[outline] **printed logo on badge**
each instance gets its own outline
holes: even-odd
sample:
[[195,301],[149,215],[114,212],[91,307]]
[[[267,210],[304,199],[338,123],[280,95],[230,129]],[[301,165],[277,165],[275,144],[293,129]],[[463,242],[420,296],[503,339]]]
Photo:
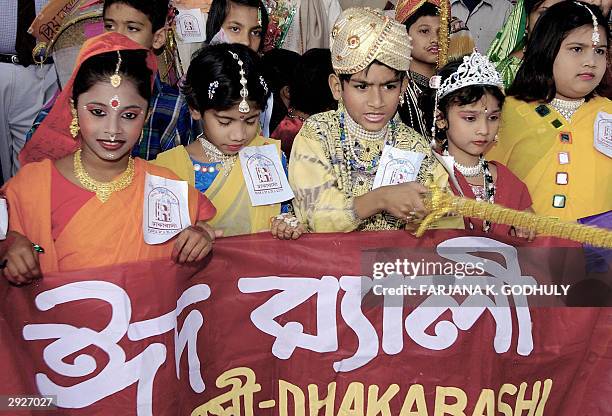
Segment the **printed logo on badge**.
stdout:
[[594,130],[594,145],[596,149],[605,155],[612,158],[612,115],[602,112],[600,112],[597,116],[595,123]]
[[174,231],[183,229],[180,212],[181,208],[179,199],[174,193],[167,189],[162,187],[156,187],[151,190],[148,195],[148,227],[155,230]]
[[263,155],[259,154],[256,154],[249,157],[247,161],[247,168],[251,182],[252,182],[254,191],[257,193],[266,191],[282,189],[282,185],[279,173],[274,162],[274,161]]
[[412,181],[416,170],[415,166],[408,160],[404,159],[393,159],[386,164],[383,175],[383,183],[387,184],[392,185],[400,184]]
[[202,35],[200,29],[199,23],[197,18],[190,14],[179,14],[178,21],[178,25],[180,32],[181,38],[184,38],[196,36],[198,37]]

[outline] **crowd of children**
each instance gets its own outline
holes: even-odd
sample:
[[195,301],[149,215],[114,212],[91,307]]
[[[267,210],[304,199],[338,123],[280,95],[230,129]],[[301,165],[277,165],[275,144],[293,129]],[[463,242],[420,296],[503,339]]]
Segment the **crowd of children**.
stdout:
[[[154,53],[165,46],[167,3],[105,0],[103,20],[106,33],[89,39],[82,48],[71,80],[35,124],[35,131],[20,154],[21,170],[2,188],[9,207],[9,232],[4,247],[4,276],[14,284],[24,284],[49,272],[168,257],[180,263],[199,261],[212,249],[213,239],[265,231],[280,239],[296,239],[308,232],[339,232],[414,229],[428,213],[423,199],[431,185],[474,199],[571,221],[612,210],[612,102],[606,96],[610,31],[606,17],[598,7],[580,1],[519,1],[486,56],[476,51],[446,65],[440,64],[441,33],[443,1],[399,2],[395,20],[377,9],[346,8],[330,30],[329,49],[313,49],[294,59],[290,78],[273,80],[265,63],[275,60],[282,69],[285,55],[267,59],[260,57],[269,20],[267,7],[259,0],[213,0],[206,29],[208,44],[195,53],[184,78],[176,88],[161,82]],[[187,181],[185,211],[192,225],[159,244],[149,244],[143,224],[143,197],[153,175],[171,182]],[[434,223],[437,228],[464,228],[497,235],[535,239],[533,231],[452,215]],[[35,242],[46,248],[42,255],[32,247]]]

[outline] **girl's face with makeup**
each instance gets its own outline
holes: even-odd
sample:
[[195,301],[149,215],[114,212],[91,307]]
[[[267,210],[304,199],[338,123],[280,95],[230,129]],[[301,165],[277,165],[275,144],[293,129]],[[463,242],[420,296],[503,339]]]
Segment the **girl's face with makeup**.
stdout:
[[227,155],[233,155],[238,153],[241,149],[249,144],[257,135],[260,129],[259,120],[261,110],[257,108],[253,102],[249,101],[250,109],[250,113],[240,113],[238,103],[227,110],[219,110],[211,109],[204,112],[203,116],[197,111],[191,111],[192,117],[196,120],[202,120],[204,134],[208,140],[213,144],[223,153]]
[[84,155],[108,161],[119,161],[127,158],[140,137],[146,117],[148,107],[148,103],[138,92],[137,88],[130,80],[123,77],[122,83],[116,88],[106,82],[97,82],[87,91],[79,96],[75,106],[77,110],[82,140],[81,146]]

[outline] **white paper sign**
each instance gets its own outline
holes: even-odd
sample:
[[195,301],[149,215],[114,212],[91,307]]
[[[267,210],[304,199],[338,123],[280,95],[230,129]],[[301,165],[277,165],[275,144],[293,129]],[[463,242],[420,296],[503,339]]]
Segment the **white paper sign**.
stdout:
[[167,241],[179,233],[184,229],[191,225],[188,202],[188,185],[186,181],[176,180],[161,177],[153,175],[147,173],[146,177],[143,210],[143,231],[145,243],[153,245],[162,243]]
[[290,187],[282,165],[281,160],[275,145],[269,144],[270,145],[245,147],[239,152],[240,162],[248,192],[253,206],[269,205],[284,202],[295,197]]
[[6,200],[2,198],[0,198],[0,240],[2,240],[6,239],[6,235],[8,230],[8,212]]
[[380,163],[374,181],[372,190],[383,186],[393,185],[415,181],[425,154],[421,153],[398,149],[386,144],[381,155]]
[[178,36],[183,43],[190,43],[205,42],[205,26],[203,17],[200,9],[179,9],[179,13],[176,20],[176,25]]
[[612,115],[604,112],[599,112],[595,120],[594,129],[594,146],[598,151],[611,158],[612,158]]

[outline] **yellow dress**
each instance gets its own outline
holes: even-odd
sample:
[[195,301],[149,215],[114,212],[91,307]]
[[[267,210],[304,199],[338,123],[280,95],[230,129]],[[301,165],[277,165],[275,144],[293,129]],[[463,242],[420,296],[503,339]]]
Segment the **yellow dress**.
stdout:
[[[252,206],[250,198],[245,183],[240,162],[238,159],[227,177],[220,171],[210,186],[204,193],[217,209],[217,213],[208,223],[215,228],[223,230],[225,237],[237,235],[256,233],[270,229],[270,218],[281,213],[281,204],[276,204],[257,206]],[[188,181],[190,185],[195,186],[195,175],[194,166],[186,149],[182,146],[178,146],[172,149],[159,154],[153,164],[171,169],[183,180]],[[248,146],[261,146],[267,144],[275,144],[280,154],[280,141],[256,136]]]
[[[608,146],[612,143],[612,101],[603,97],[596,97],[583,104],[574,114],[570,122],[566,121],[552,106],[534,102],[528,103],[509,97],[503,107],[498,143],[487,155],[487,159],[496,160],[504,164],[526,184],[533,200],[533,208],[537,214],[554,217],[570,221],[612,210],[612,159],[601,152],[594,147],[594,139],[607,140]],[[600,123],[595,122],[600,114]]]
[[[340,111],[330,111],[309,117],[294,140],[289,166],[289,181],[295,195],[293,205],[296,216],[311,232],[339,232],[405,229],[407,223],[383,212],[362,220],[356,217],[353,206],[355,197],[363,195],[371,190],[375,175],[356,171],[348,172],[340,140]],[[448,187],[448,177],[447,173],[431,153],[430,146],[426,140],[412,129],[397,121],[395,147],[425,154],[417,180],[426,185],[432,178],[439,186]],[[368,150],[369,155],[361,155],[362,160],[369,160],[380,155],[385,143],[381,142],[359,142],[359,148]],[[436,224],[437,228],[464,228],[462,218],[450,217]]]

